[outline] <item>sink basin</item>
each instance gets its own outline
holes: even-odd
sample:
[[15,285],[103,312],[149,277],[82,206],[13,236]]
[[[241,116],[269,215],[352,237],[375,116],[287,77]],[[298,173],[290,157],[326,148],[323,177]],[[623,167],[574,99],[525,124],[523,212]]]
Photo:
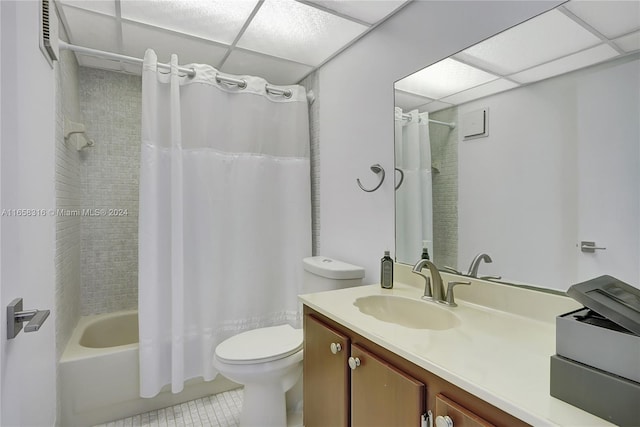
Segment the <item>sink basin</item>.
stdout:
[[385,322],[392,323],[415,329],[445,330],[459,325],[460,321],[458,317],[447,309],[430,302],[411,299],[402,297],[385,295],[371,295],[373,296],[362,297],[355,300],[354,305],[363,313]]

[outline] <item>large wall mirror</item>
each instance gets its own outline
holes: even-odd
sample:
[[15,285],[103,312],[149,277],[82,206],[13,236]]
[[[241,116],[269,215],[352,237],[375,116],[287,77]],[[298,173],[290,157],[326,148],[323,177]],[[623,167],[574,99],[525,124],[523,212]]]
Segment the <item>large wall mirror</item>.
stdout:
[[490,255],[492,263],[481,263],[478,276],[500,276],[504,282],[564,290],[573,284],[607,273],[640,288],[640,3],[636,1],[571,1],[406,77],[395,84],[396,225],[396,261],[414,265],[426,247],[434,263],[441,269],[448,267],[466,273],[473,258],[482,252]]

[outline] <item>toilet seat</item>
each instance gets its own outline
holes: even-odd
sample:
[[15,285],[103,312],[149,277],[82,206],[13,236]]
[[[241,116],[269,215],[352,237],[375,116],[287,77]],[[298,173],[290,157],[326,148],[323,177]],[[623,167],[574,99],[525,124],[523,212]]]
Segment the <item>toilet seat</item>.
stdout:
[[215,351],[216,358],[222,362],[230,364],[250,364],[263,363],[285,358],[300,351],[303,346],[303,331],[300,329],[295,329],[286,323],[285,325],[261,328],[244,332],[234,336],[224,341],[218,345]]

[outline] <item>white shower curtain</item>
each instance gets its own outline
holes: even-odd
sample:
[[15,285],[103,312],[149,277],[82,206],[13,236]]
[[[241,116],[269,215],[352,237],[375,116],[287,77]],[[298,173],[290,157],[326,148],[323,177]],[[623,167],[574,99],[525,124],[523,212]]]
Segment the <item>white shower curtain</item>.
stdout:
[[404,174],[404,181],[396,193],[396,259],[400,262],[414,264],[421,256],[423,245],[425,240],[432,260],[433,258],[433,215],[431,161],[431,145],[430,147],[428,113],[419,113],[416,109],[406,113],[410,116],[411,120],[402,120],[403,110],[396,106],[395,111],[395,143],[396,167],[402,170]]
[[244,89],[216,81],[216,70],[209,66],[195,64],[196,76],[191,79],[178,71],[176,54],[171,57],[171,72],[158,70],[156,53],[149,49],[145,55],[143,70],[142,133],[139,220],[139,290],[140,388],[142,397],[153,397],[168,383],[174,393],[181,392],[185,380],[198,377],[211,381],[216,375],[212,362],[215,346],[228,337],[248,329],[286,323],[300,325],[297,300],[302,280],[302,258],[311,254],[311,227],[308,114],[305,89],[299,86],[287,86],[292,92],[290,99],[265,92],[266,81],[258,77],[240,76],[248,85]]

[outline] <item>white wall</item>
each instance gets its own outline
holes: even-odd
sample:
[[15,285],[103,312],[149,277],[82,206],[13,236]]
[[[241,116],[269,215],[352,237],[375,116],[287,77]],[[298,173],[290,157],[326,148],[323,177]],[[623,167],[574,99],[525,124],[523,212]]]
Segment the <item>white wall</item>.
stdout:
[[578,259],[575,282],[587,280],[603,274],[609,274],[640,289],[640,240],[638,236],[640,229],[640,139],[640,54],[602,65],[578,74],[576,96],[578,147],[578,213],[578,233],[575,239],[576,243],[584,240],[595,241],[598,246],[607,248],[592,254],[575,251]]
[[[638,142],[638,60],[628,62],[624,60],[579,71],[461,105],[458,110],[461,125],[466,113],[482,108],[489,108],[489,137],[458,142],[459,200],[459,268],[465,269],[476,253],[487,252],[493,259],[493,263],[481,266],[481,274],[501,275],[505,280],[564,290],[574,283],[607,273],[637,286],[640,278],[638,229],[640,220]],[[595,254],[583,254],[576,245],[581,240],[593,240],[609,249]]]
[[559,283],[567,283],[573,276],[576,261],[573,249],[577,232],[576,197],[576,145],[574,91],[572,87],[557,81],[550,81],[546,84],[535,84],[463,105],[458,110],[461,125],[466,113],[483,107],[489,109],[489,137],[463,141],[460,137],[458,149],[459,195],[458,205],[459,212],[458,267],[465,269],[477,253],[485,252],[491,255],[493,263],[480,266],[480,274],[501,275],[504,280],[557,288]]
[[[2,65],[1,82],[2,89],[1,202],[4,209],[52,209],[55,205],[54,175],[55,87],[53,71],[39,50],[39,2],[33,1],[16,2],[2,1],[1,44]],[[3,216],[1,220],[2,234],[2,310],[4,314],[5,304],[13,298],[24,297],[25,309],[52,309],[52,314],[39,331],[27,334],[23,331],[13,340],[6,340],[6,327],[2,328],[3,351],[2,370],[2,413],[0,425],[50,426],[55,423],[56,408],[55,367],[55,335],[54,289],[55,285],[54,255],[55,221],[51,215],[34,217]]]
[[[492,1],[415,1],[320,69],[320,84],[323,93],[320,99],[320,190],[321,222],[319,253],[365,267],[365,283],[379,283],[379,261],[385,249],[394,249],[394,121],[393,82],[509,27],[549,9],[562,2],[552,1],[514,2]],[[375,163],[380,163],[387,172],[387,178],[381,188],[373,193],[366,193],[358,188],[355,180],[359,177],[365,186],[376,183],[376,177],[368,168]]]

